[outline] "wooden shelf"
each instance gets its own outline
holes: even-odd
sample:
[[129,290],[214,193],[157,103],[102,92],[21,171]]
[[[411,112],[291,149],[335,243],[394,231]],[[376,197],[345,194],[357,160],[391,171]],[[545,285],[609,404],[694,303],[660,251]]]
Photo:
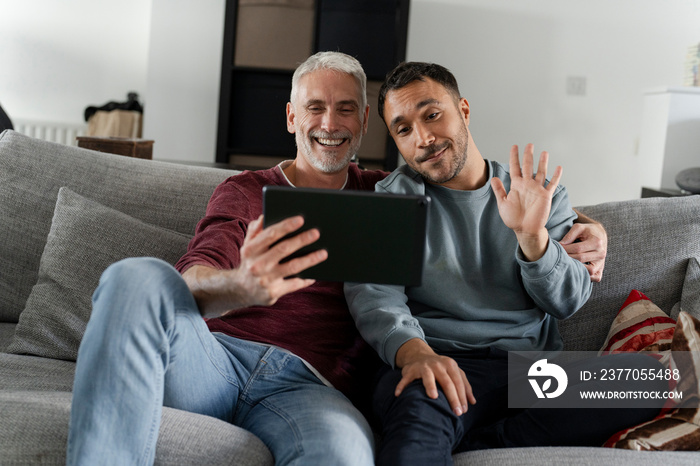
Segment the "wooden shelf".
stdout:
[[[273,165],[281,158],[294,159],[296,151],[293,135],[287,132],[284,112],[291,90],[291,79],[297,63],[319,50],[337,50],[356,57],[363,65],[368,76],[368,88],[375,92],[387,73],[405,59],[410,0],[297,0],[266,2],[227,0],[226,7],[220,95],[216,163],[228,164],[237,156],[245,156],[248,161],[258,159],[262,169]],[[397,166],[398,152],[386,129],[376,113],[376,93],[369,96],[371,109],[370,128],[357,155],[361,165],[393,170]],[[242,30],[250,35],[250,44],[240,44]],[[289,54],[279,48],[289,46]],[[303,25],[312,24],[312,31]],[[279,64],[271,61],[276,56]]]

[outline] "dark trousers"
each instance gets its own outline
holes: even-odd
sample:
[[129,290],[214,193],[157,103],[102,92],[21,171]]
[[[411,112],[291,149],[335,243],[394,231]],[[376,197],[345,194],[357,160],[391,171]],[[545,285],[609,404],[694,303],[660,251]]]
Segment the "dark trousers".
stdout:
[[[467,413],[459,417],[454,414],[441,390],[437,399],[428,399],[421,380],[413,381],[398,398],[394,396],[395,388],[401,378],[401,371],[385,367],[380,371],[373,401],[373,407],[382,431],[377,460],[377,465],[452,465],[452,453],[489,448],[543,446],[600,446],[613,434],[623,429],[651,419],[659,413],[663,401],[649,402],[645,408],[627,408],[617,404],[609,408],[580,409],[574,408],[548,408],[508,409],[508,362],[507,351],[488,349],[456,354],[443,354],[453,358],[465,373],[478,403],[469,406]],[[660,363],[644,355],[628,354],[624,367],[661,368]],[[595,364],[604,364],[604,357],[583,362],[576,370],[596,370]],[[586,389],[610,389],[607,385],[596,386],[598,381],[587,382]],[[668,386],[659,381],[653,388],[663,390]]]

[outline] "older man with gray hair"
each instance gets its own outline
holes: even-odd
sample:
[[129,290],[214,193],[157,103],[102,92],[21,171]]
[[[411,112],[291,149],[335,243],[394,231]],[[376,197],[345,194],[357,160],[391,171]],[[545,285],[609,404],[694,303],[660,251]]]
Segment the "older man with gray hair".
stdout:
[[373,438],[369,425],[350,400],[356,388],[363,386],[361,371],[372,354],[361,339],[346,306],[341,283],[321,282],[289,277],[327,258],[323,250],[280,264],[282,258],[319,238],[318,230],[310,230],[274,245],[279,239],[303,226],[303,218],[296,217],[262,228],[262,189],[264,185],[370,190],[386,173],[361,170],[350,161],[367,129],[366,76],[358,60],[341,53],[323,52],[310,57],[294,74],[291,101],[287,106],[287,129],[297,137],[297,157],[271,169],[234,175],[217,187],[184,257],[173,267],[163,262],[147,258],[129,259],[107,268],[95,293],[93,311],[78,356],[68,447],[68,464],[138,464],[153,463],[162,405],[216,417],[254,432],[269,448],[278,464],[373,465]]

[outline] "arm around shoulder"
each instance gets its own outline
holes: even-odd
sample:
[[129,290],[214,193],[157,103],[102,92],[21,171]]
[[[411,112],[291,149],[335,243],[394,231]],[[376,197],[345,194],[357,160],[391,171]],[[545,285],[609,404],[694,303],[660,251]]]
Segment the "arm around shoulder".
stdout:
[[560,243],[571,257],[583,263],[588,271],[592,282],[600,282],[604,271],[608,240],[607,233],[603,225],[578,211],[574,210],[578,216],[569,232],[561,239]]

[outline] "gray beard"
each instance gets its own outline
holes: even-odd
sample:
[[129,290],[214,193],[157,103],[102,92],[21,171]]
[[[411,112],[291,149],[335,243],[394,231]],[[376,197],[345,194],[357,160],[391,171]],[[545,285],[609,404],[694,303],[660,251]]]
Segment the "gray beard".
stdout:
[[301,134],[297,132],[295,138],[297,148],[302,151],[310,165],[323,173],[330,174],[337,173],[346,168],[359,148],[361,143],[362,135],[358,136],[356,141],[352,142],[346,154],[342,158],[338,159],[334,157],[325,157],[322,149],[321,156],[317,156],[312,150],[313,136],[305,137]]

